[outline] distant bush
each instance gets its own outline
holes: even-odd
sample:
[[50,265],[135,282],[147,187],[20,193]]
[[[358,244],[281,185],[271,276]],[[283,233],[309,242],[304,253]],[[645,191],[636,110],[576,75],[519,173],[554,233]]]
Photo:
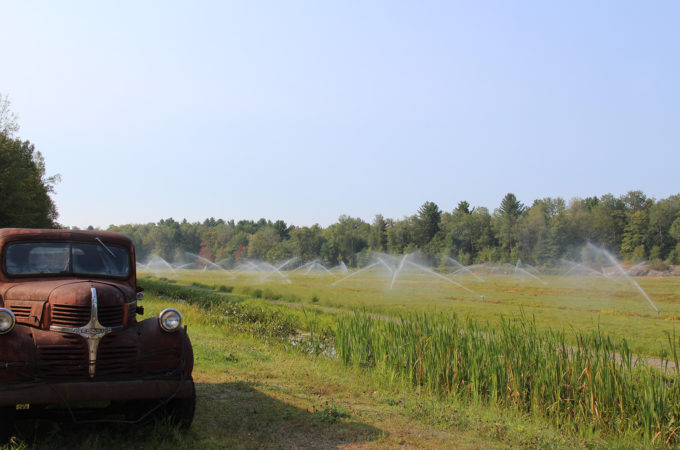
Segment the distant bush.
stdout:
[[231,293],[233,290],[233,286],[219,285],[214,287],[216,288],[215,289],[221,292]]
[[666,271],[670,269],[669,265],[662,261],[658,260],[652,262],[649,267],[653,270],[658,271]]
[[283,299],[284,301],[292,303],[300,303],[301,301],[300,297],[294,294],[288,294],[283,297]]
[[262,298],[264,298],[273,300],[277,300],[281,299],[282,295],[274,292],[267,288],[262,293]]

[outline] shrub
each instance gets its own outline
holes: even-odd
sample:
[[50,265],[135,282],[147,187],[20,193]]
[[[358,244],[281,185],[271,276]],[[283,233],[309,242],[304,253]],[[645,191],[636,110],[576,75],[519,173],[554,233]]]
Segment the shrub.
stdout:
[[221,292],[231,293],[233,291],[233,287],[232,286],[220,285],[218,286],[216,286],[216,290],[220,291]]

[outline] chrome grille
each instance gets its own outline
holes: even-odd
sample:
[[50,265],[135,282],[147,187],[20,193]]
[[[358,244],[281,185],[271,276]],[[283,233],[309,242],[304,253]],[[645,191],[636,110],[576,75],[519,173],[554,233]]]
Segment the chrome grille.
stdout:
[[52,319],[51,323],[55,325],[71,327],[78,327],[86,325],[89,321],[90,317],[90,305],[74,305],[54,304],[52,307]]

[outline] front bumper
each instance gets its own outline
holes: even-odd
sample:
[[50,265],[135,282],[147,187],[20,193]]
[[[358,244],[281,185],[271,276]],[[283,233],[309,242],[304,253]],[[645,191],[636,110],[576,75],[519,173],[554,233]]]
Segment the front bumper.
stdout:
[[7,406],[21,404],[46,404],[105,401],[121,401],[151,399],[180,398],[190,398],[193,394],[193,379],[165,379],[161,380],[100,381],[88,381],[74,382],[15,384],[0,390],[0,406]]

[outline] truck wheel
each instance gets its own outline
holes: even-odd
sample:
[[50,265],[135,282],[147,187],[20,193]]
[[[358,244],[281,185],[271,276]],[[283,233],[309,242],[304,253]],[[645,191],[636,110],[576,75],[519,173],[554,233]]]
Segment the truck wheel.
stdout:
[[15,406],[8,406],[6,407],[0,407],[0,446],[9,442],[12,436],[14,427],[14,419],[16,412]]
[[187,398],[172,399],[166,407],[166,411],[173,423],[177,425],[182,429],[186,430],[190,428],[195,412],[196,395],[194,386],[192,383],[192,389],[191,396]]

